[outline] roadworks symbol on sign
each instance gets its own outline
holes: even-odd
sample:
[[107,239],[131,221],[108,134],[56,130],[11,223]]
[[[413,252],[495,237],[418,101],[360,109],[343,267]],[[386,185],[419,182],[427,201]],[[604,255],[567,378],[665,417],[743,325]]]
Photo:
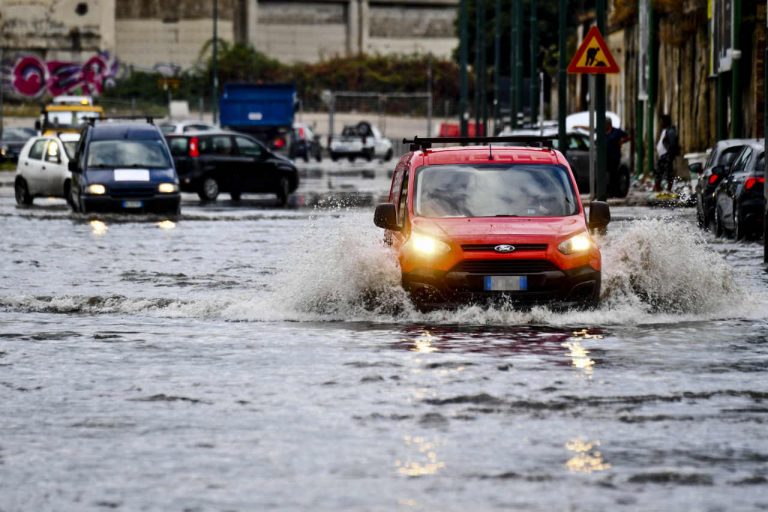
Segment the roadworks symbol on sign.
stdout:
[[619,67],[609,50],[600,32],[595,25],[589,31],[579,47],[567,69],[568,73],[579,74],[606,74],[619,72]]

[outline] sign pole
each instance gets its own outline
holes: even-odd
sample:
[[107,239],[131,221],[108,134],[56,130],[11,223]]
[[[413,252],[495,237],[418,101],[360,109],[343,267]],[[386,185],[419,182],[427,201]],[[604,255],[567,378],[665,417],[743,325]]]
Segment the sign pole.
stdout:
[[590,201],[594,200],[596,196],[596,177],[595,166],[596,162],[595,131],[595,103],[596,81],[594,73],[588,76],[589,94],[589,139],[590,143],[589,147],[590,191]]

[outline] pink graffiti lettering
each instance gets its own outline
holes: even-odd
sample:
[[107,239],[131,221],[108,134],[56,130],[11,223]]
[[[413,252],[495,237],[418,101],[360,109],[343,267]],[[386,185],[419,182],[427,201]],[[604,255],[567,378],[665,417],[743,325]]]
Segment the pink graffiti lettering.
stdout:
[[47,93],[53,96],[69,93],[76,89],[81,88],[83,93],[91,95],[97,95],[101,93],[106,85],[115,78],[119,66],[116,59],[111,58],[108,52],[102,52],[91,57],[83,64],[56,60],[46,62],[34,55],[23,56],[18,59],[13,69],[12,76],[12,84],[15,91],[20,95],[28,97],[37,97]]

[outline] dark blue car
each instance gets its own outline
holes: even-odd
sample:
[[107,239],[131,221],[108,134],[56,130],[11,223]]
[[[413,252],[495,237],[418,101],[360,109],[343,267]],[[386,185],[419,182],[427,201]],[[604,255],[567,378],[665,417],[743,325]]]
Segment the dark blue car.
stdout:
[[171,214],[178,214],[180,209],[179,181],[169,150],[162,133],[149,119],[143,122],[106,120],[93,120],[84,128],[75,158],[70,161],[69,167],[72,172],[71,203],[73,210],[81,212],[147,212]]
[[764,188],[765,182],[765,165],[764,144],[762,140],[749,142],[744,145],[723,176],[714,193],[714,231],[717,236],[729,235],[736,239],[759,237],[763,232],[763,214],[765,206]]

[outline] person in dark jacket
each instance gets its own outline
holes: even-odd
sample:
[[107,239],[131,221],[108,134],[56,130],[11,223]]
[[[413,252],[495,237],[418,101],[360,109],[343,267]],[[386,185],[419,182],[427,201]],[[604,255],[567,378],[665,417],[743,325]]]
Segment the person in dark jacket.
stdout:
[[658,142],[656,148],[658,155],[657,165],[655,171],[655,180],[654,191],[658,192],[662,190],[662,180],[666,178],[666,190],[671,191],[675,175],[674,164],[675,157],[679,155],[680,151],[678,133],[676,127],[672,125],[671,118],[668,114],[661,115],[661,130]]

